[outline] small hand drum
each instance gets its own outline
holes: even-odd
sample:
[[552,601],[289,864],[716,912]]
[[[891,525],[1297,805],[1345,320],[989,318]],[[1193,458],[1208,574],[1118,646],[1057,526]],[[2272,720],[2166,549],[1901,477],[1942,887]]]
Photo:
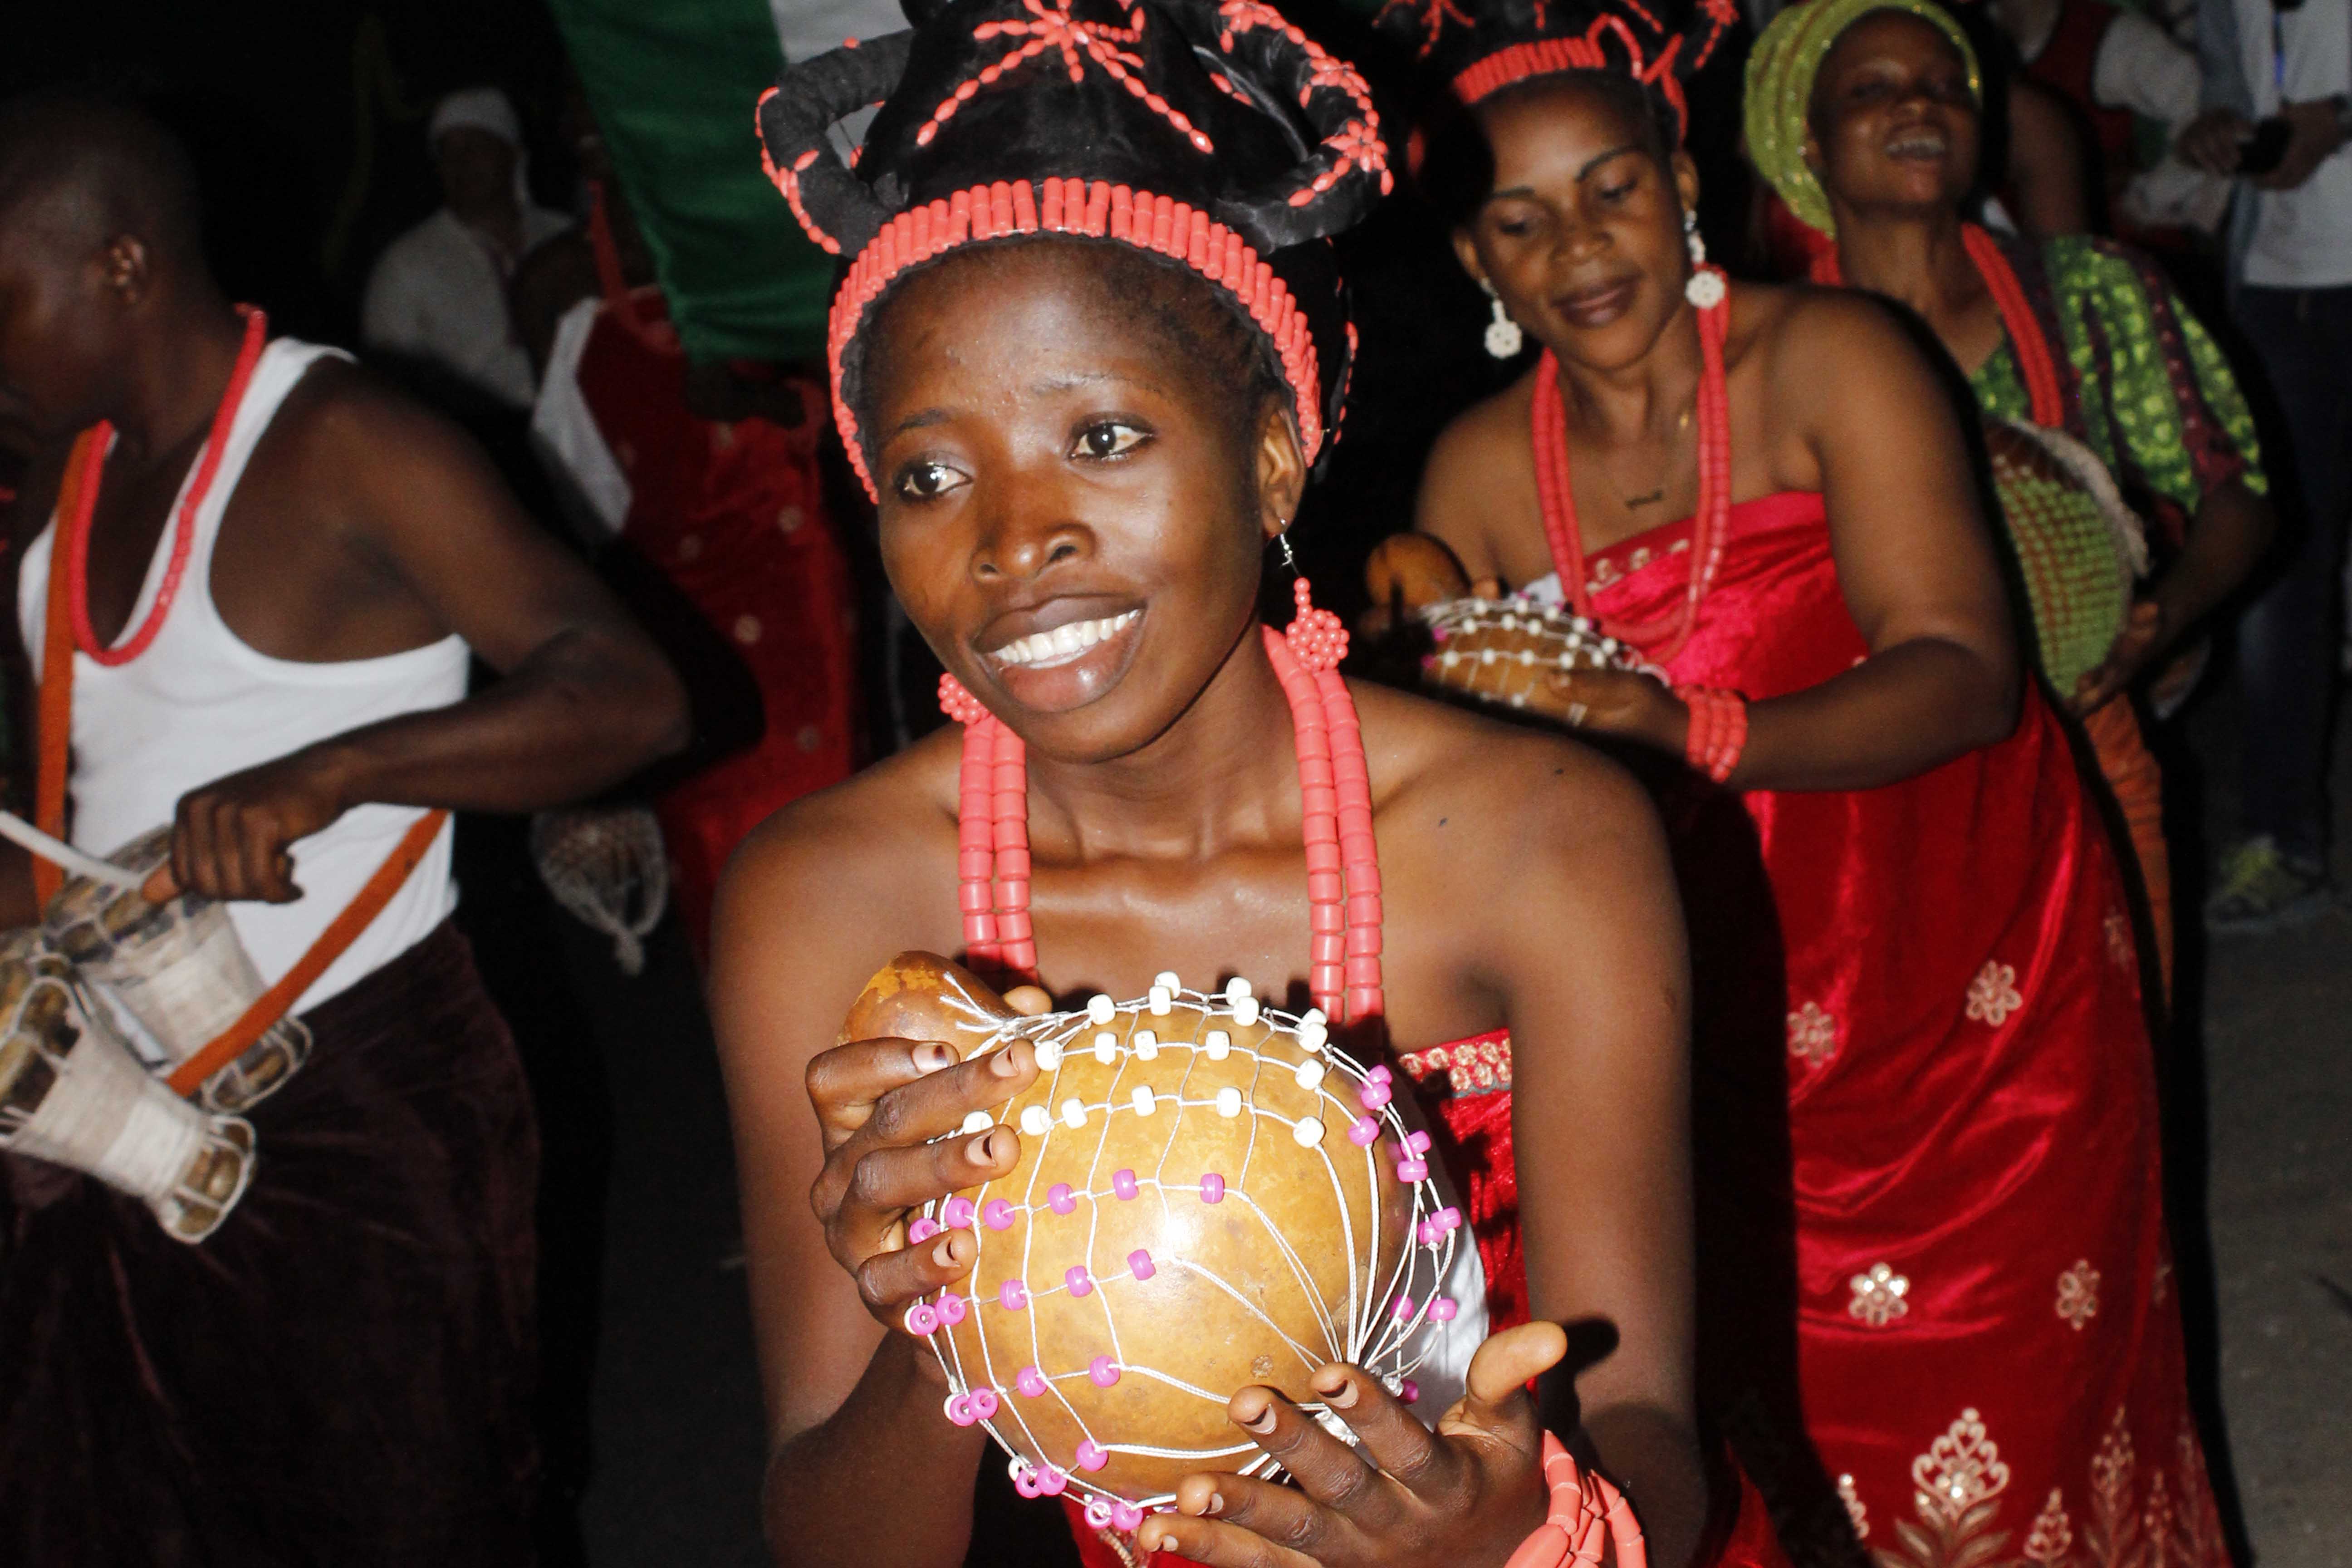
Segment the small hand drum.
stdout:
[[1988,458],[2032,615],[2039,666],[2055,691],[2069,696],[2084,674],[2102,665],[2128,616],[2136,584],[2149,565],[2143,522],[2125,503],[2104,463],[2092,450],[2060,430],[1992,418],[1984,424]]
[[[266,989],[223,904],[185,893],[161,904],[150,903],[137,888],[118,888],[87,878],[69,875],[43,914],[47,941],[130,1012],[175,1065],[192,1057],[236,1023]],[[274,1022],[250,1048],[206,1079],[197,1097],[207,1109],[228,1114],[247,1110],[277,1090],[309,1058],[312,1042],[307,1025],[286,1016]],[[171,829],[165,826],[142,835],[107,857],[111,862],[146,877],[168,860]]]
[[206,1113],[151,1076],[123,1041],[100,1005],[76,987],[68,961],[42,948],[35,932],[22,931],[0,944],[0,1148],[79,1170],[145,1202],[173,1238],[200,1243],[219,1226],[244,1194],[253,1175],[255,1138],[252,1127],[241,1119]]
[[1429,606],[1420,612],[1435,642],[1435,649],[1424,661],[1424,678],[1431,685],[1515,709],[1523,708],[1554,673],[1581,669],[1642,670],[1644,667],[1632,648],[1603,633],[1592,621],[1528,596],[1500,599],[1457,598]]
[[1349,1361],[1400,1389],[1458,1308],[1438,1291],[1466,1237],[1430,1177],[1427,1137],[1402,1119],[1388,1068],[1365,1069],[1331,1046],[1318,1012],[1296,1018],[1260,1006],[1243,980],[1213,995],[1185,989],[1166,973],[1139,1002],[1095,996],[1084,1011],[1021,1018],[970,973],[929,954],[908,952],[877,975],[851,1014],[841,1038],[899,1037],[946,1042],[967,1056],[1030,1040],[1042,1070],[1034,1085],[994,1113],[974,1111],[964,1132],[1006,1121],[1022,1133],[1022,1157],[1013,1173],[928,1207],[908,1227],[910,1246],[953,1227],[971,1229],[982,1245],[972,1273],[956,1289],[909,1308],[906,1327],[929,1338],[949,1376],[948,1419],[983,1426],[1011,1456],[1011,1475],[1024,1496],[1085,1492],[1091,1523],[1130,1530],[1189,1472],[1265,1473],[1272,1463],[1232,1426],[1224,1405],[1243,1385],[1272,1385],[1310,1412],[1322,1408],[1307,1378],[1331,1361]]

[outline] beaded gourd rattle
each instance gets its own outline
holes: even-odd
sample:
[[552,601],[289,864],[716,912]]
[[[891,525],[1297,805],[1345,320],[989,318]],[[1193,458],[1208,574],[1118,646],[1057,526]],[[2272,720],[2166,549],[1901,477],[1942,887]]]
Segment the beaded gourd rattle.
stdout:
[[1642,670],[1645,668],[1633,648],[1605,633],[1591,619],[1560,606],[1522,595],[1490,597],[1473,594],[1467,575],[1443,542],[1426,535],[1406,532],[1381,542],[1367,563],[1366,581],[1374,601],[1426,626],[1435,647],[1421,662],[1425,682],[1482,701],[1523,709],[1551,674],[1578,669]]
[[1029,1040],[1041,1069],[1034,1085],[994,1111],[973,1111],[961,1133],[1008,1123],[1021,1133],[1021,1159],[1009,1173],[927,1206],[908,1226],[909,1246],[952,1227],[971,1230],[982,1245],[968,1278],[907,1310],[906,1329],[929,1340],[949,1377],[948,1420],[983,1426],[1009,1455],[1015,1488],[1029,1497],[1084,1493],[1090,1523],[1130,1531],[1190,1472],[1267,1473],[1272,1462],[1232,1427],[1225,1401],[1251,1383],[1273,1386],[1310,1412],[1321,1409],[1307,1376],[1331,1361],[1352,1362],[1411,1399],[1410,1378],[1460,1305],[1439,1292],[1467,1236],[1430,1175],[1428,1134],[1406,1123],[1387,1068],[1366,1068],[1332,1045],[1318,1010],[1296,1017],[1262,1006],[1244,980],[1205,994],[1163,972],[1143,999],[1122,1004],[1098,994],[1081,1011],[1022,1017],[971,973],[931,954],[906,952],[877,974],[850,1013],[841,1037],[940,1040],[968,1057]]
[[1995,418],[1984,421],[1988,460],[2032,615],[2038,665],[2055,690],[2071,694],[2083,676],[2102,664],[2127,620],[2137,580],[2149,568],[2145,526],[2122,498],[2111,475],[2096,454],[2060,428]]

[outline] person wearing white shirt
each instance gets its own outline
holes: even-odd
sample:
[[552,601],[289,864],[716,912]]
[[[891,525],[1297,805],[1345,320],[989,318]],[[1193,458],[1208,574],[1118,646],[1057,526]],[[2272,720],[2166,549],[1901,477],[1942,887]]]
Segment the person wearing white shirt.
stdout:
[[362,303],[361,337],[369,349],[430,366],[511,408],[528,408],[537,393],[531,364],[513,324],[506,289],[516,266],[531,248],[568,228],[568,218],[530,203],[525,184],[520,122],[504,92],[479,86],[451,94],[440,100],[427,125],[446,205],[388,246],[370,275]]
[[2284,572],[2249,611],[2240,629],[2241,679],[2244,691],[2243,838],[2223,859],[2206,916],[2213,930],[2258,930],[2324,911],[2331,902],[2326,855],[2326,776],[2336,679],[2335,636],[2347,520],[2352,510],[2352,0],[2200,0],[2198,32],[2206,109],[2178,143],[2185,159],[2218,174],[2237,175],[2230,247],[2232,311],[2283,414],[2288,486],[2282,520],[2294,526]]

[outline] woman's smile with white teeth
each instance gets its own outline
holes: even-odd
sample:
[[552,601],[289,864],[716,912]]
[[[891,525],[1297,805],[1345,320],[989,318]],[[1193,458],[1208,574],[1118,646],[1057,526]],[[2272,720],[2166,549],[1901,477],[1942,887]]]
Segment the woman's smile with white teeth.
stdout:
[[987,655],[998,666],[1034,668],[1053,666],[1076,658],[1098,643],[1123,631],[1141,616],[1139,608],[1109,617],[1072,623],[1022,637]]

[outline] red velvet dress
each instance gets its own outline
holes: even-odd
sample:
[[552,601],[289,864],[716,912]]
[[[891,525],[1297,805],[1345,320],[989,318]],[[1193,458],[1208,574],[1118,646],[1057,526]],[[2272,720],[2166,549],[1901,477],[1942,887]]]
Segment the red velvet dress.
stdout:
[[[2124,889],[2056,721],[2029,684],[2017,732],[1907,782],[1867,791],[1729,795],[1694,784],[1668,808],[1693,934],[1704,1382],[1801,1563],[1851,1553],[1850,1529],[1885,1568],[2156,1563],[2219,1568],[2228,1561],[2187,1399],[2178,1310],[2160,1199],[2157,1095]],[[1733,507],[1722,569],[1671,678],[1766,700],[1822,683],[1866,656],[1840,592],[1820,495],[1787,492]],[[1433,1089],[1444,1082],[1445,1121],[1483,1171],[1469,1197],[1482,1244],[1515,1221],[1507,1100],[1507,1047],[1471,1042],[1405,1058]],[[1591,560],[1588,589],[1603,615],[1639,621],[1670,613],[1687,588],[1688,521],[1640,535]]]

